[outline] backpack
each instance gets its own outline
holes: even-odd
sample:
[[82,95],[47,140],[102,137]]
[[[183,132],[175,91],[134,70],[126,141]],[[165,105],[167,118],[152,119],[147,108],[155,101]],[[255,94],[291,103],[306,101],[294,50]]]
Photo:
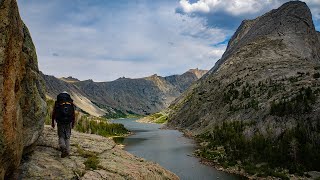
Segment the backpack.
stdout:
[[65,93],[61,93],[57,96],[56,107],[55,106],[56,117],[57,123],[62,124],[70,124],[72,121],[74,114],[74,110],[75,110],[73,102],[69,94]]

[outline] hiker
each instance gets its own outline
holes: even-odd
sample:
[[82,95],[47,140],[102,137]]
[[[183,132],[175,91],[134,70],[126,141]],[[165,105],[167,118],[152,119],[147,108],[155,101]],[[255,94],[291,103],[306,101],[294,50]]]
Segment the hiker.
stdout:
[[69,155],[70,151],[70,143],[71,129],[74,127],[75,123],[75,107],[73,103],[73,101],[70,96],[66,91],[64,91],[57,96],[57,101],[56,99],[52,115],[52,128],[55,128],[55,121],[57,122],[57,126],[59,139],[59,144],[61,152],[61,157],[63,158]]

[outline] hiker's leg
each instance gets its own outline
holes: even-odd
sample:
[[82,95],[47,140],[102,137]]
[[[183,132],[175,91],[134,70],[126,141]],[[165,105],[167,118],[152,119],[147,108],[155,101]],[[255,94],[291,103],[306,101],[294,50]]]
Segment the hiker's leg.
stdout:
[[69,153],[68,154],[67,145],[67,139],[66,139],[63,137],[60,138],[62,143],[61,144],[60,149],[61,147],[61,158],[63,158],[67,157]]
[[65,138],[66,150],[69,155],[70,151],[70,144],[71,130],[71,125],[69,124],[70,125],[66,125],[65,128],[65,133],[66,131]]
[[58,130],[59,144],[60,150],[63,151],[66,149],[65,141],[64,137],[64,133],[63,130],[64,132],[63,126],[62,126],[58,124]]
[[64,138],[63,137],[59,137],[59,146],[61,151],[65,151],[66,149],[66,142]]
[[65,139],[66,150],[67,154],[70,154],[70,139]]

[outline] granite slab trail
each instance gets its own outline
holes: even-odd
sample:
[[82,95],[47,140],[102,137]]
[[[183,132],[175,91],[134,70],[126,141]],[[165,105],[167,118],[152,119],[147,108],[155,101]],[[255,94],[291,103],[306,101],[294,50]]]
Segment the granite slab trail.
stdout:
[[[175,174],[163,168],[159,165],[153,162],[149,162],[141,158],[135,156],[123,150],[119,147],[110,139],[101,136],[81,133],[74,131],[72,132],[71,143],[71,152],[69,157],[65,158],[60,158],[60,152],[58,146],[56,130],[48,126],[45,126],[44,131],[37,144],[34,152],[24,158],[25,159],[20,167],[20,177],[23,179],[75,179],[160,179],[179,179]],[[86,168],[85,162],[93,155],[97,157],[99,161],[97,169]]]

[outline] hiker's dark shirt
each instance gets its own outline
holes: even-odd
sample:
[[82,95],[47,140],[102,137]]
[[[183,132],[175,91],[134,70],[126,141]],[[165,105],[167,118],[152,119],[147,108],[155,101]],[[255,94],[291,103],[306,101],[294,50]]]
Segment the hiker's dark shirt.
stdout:
[[[56,115],[56,111],[55,113],[57,105],[57,101],[56,101],[53,109],[52,116],[52,124],[53,128],[55,125]],[[73,128],[74,127],[75,121],[75,113],[73,113],[72,118],[71,124]]]

